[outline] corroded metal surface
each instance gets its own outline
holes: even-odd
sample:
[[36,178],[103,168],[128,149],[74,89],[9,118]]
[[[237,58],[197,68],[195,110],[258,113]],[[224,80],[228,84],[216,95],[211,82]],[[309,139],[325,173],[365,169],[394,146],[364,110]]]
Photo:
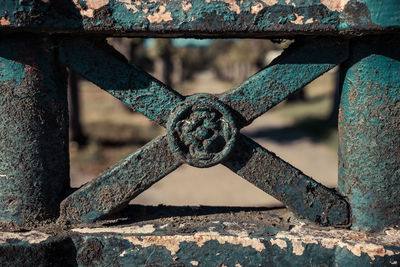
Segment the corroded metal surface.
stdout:
[[170,144],[172,151],[180,157],[185,162],[193,166],[200,167],[209,167],[217,164],[226,158],[230,153],[235,144],[238,131],[236,124],[233,117],[230,113],[229,108],[215,97],[205,94],[199,94],[188,98],[180,105],[178,105],[171,115],[167,127]]
[[[132,108],[140,112],[149,118],[162,125],[165,124],[172,109],[183,100],[182,96],[148,74],[128,62],[125,57],[117,52],[102,39],[92,42],[80,39],[65,39],[59,49],[59,60],[77,72]],[[106,66],[104,64],[106,59]]]
[[55,54],[50,41],[24,36],[2,38],[0,42],[0,209],[0,224],[28,227],[51,218],[57,218],[59,211],[59,204],[66,195],[69,187],[68,121],[68,112],[65,74],[55,60]]
[[353,226],[364,230],[377,231],[389,225],[400,225],[400,192],[399,188],[400,178],[400,46],[400,40],[392,37],[381,39],[367,39],[352,43],[352,57],[349,63],[350,67],[346,76],[341,101],[339,120],[339,188],[342,194],[347,196],[352,207],[353,213]]
[[[70,229],[54,228],[39,229],[22,233],[0,232],[0,262],[7,262],[7,266],[37,266],[41,265],[64,266],[250,266],[397,266],[400,261],[400,231],[389,227],[381,234],[367,234],[352,230],[325,228],[307,226],[296,220],[293,214],[284,209],[267,210],[263,209],[253,210],[238,208],[202,207],[198,208],[184,207],[142,207],[130,207],[120,217],[134,218],[141,222],[131,223],[119,222],[114,225],[88,225]],[[13,242],[4,242],[12,238]]]
[[0,3],[0,30],[7,31],[64,32],[80,32],[113,35],[176,36],[221,37],[221,33],[225,36],[284,36],[300,34],[329,34],[333,33],[351,35],[383,31],[398,30],[400,26],[400,3],[396,0],[391,0],[383,2],[376,0],[250,0],[246,1],[232,0],[178,0],[144,1],[122,0],[47,0],[43,1],[27,0],[23,1],[3,0]]
[[255,119],[285,99],[290,94],[301,88],[327,71],[348,58],[348,47],[346,42],[328,38],[329,39],[321,39],[312,40],[312,39],[304,42],[298,41],[288,48],[267,67],[254,75],[237,87],[221,95],[221,100],[229,105],[232,109],[236,111],[237,119],[241,126],[250,124]]
[[66,218],[69,222],[94,221],[127,205],[130,200],[148,188],[153,184],[181,165],[175,158],[168,147],[168,143],[166,135],[154,140],[113,167],[102,174],[96,179],[90,182],[82,187],[63,201],[61,205],[61,218]]
[[[346,59],[347,53],[347,43],[321,38],[313,41],[308,49],[306,43],[299,42],[292,47],[266,69],[252,77],[242,85],[221,96],[202,94],[187,97],[177,104],[182,97],[147,74],[141,79],[142,72],[132,65],[121,61],[120,56],[110,47],[99,48],[86,40],[67,40],[60,45],[60,58],[63,63],[118,97],[122,91],[124,101],[150,118],[165,126],[165,118],[169,115],[167,124],[168,136],[154,141],[71,195],[62,204],[62,215],[60,219],[72,222],[92,222],[109,214],[122,207],[133,198],[183,163],[198,167],[210,167],[220,162],[266,192],[272,194],[293,210],[300,216],[320,225],[349,226],[350,208],[342,197],[334,191],[325,187],[245,137],[238,134],[238,130],[284,99],[293,92]],[[110,59],[110,64],[122,73],[116,82],[113,77],[104,77],[107,73],[99,63],[106,57]],[[125,75],[124,68],[134,71],[139,76]],[[90,47],[89,56],[84,55]],[[78,63],[83,59],[89,63]],[[103,87],[112,86],[112,90]],[[139,83],[144,79],[149,82]],[[290,72],[289,78],[284,76]]]
[[299,216],[321,225],[347,226],[350,222],[349,213],[350,208],[347,202],[333,190],[325,187],[304,174],[299,170],[289,164],[248,138],[242,136],[236,145],[235,150],[228,161],[224,163],[224,165],[259,188],[278,199]]

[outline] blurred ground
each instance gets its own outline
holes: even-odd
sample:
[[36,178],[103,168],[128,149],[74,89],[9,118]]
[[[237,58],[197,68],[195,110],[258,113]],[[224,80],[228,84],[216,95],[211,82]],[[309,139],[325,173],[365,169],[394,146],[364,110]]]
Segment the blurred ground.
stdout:
[[[259,118],[241,132],[253,138],[262,145],[315,179],[330,187],[334,187],[337,183],[337,129],[325,120],[329,115],[333,99],[334,89],[334,77],[333,73],[327,73],[306,87],[306,101],[287,103],[283,102]],[[81,81],[82,118],[84,130],[90,139],[88,146],[79,150],[71,143],[71,187],[77,187],[94,178],[103,171],[139,148],[144,144],[163,132],[163,128],[159,127],[140,114],[129,112],[117,104],[117,100],[89,82]],[[132,201],[136,204],[196,205],[235,206],[279,206],[279,202],[247,182],[221,165],[206,169],[199,169],[184,165],[169,175]],[[236,85],[219,80],[210,72],[203,72],[194,76],[192,80],[183,83],[179,91],[185,95],[202,92],[219,93]]]

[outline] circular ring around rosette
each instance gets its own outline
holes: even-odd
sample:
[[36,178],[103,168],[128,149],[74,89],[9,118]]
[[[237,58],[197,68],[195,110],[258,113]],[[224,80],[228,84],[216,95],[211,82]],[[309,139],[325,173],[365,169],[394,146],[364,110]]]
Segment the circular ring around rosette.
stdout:
[[207,94],[198,94],[185,98],[187,99],[176,107],[170,116],[167,125],[170,146],[173,152],[181,159],[190,165],[201,168],[213,166],[225,159],[230,153],[234,145],[238,131],[233,118],[229,111],[229,107],[219,101],[217,97]]

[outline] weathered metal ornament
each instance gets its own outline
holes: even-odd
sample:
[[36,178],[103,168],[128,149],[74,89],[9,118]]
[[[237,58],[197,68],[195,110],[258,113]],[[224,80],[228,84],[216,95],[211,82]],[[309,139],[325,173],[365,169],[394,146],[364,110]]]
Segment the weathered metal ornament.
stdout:
[[219,163],[228,157],[235,143],[238,130],[228,107],[214,96],[206,94],[198,94],[188,98],[174,109],[167,123],[168,134],[170,147],[175,154],[184,162],[193,166],[203,168],[212,166]]

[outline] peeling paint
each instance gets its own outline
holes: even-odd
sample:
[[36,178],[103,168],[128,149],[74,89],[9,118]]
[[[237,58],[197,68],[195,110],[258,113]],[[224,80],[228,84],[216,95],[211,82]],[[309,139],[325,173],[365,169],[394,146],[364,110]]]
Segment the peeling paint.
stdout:
[[285,240],[277,239],[271,239],[270,241],[271,245],[276,245],[282,249],[287,248],[287,242]]
[[190,265],[191,264],[194,266],[198,266],[199,264],[199,262],[197,261],[190,261]]
[[28,232],[17,233],[7,232],[0,232],[0,244],[3,244],[8,242],[9,240],[14,239],[25,242],[27,242],[30,244],[35,244],[40,243],[46,240],[51,236],[49,235],[41,232],[35,231],[30,231]]
[[310,18],[306,20],[304,24],[309,24],[314,22],[314,18]]
[[377,256],[383,257],[386,256],[392,256],[400,253],[385,249],[384,245],[393,246],[400,244],[400,230],[392,229],[388,230],[385,234],[377,235],[372,237],[363,233],[341,229],[329,230],[330,231],[312,229],[302,226],[295,226],[290,232],[279,232],[276,236],[276,240],[274,240],[274,245],[279,238],[283,241],[287,240],[291,242],[294,254],[299,256],[303,254],[305,249],[304,245],[309,244],[318,244],[328,249],[332,249],[336,247],[345,248],[350,251],[354,255],[360,257],[364,253],[368,255],[372,261]]
[[7,177],[7,175],[0,175],[0,177]]
[[189,235],[153,236],[128,236],[123,238],[134,244],[141,246],[144,248],[154,246],[162,246],[171,252],[171,255],[175,255],[180,249],[180,243],[185,242],[192,242],[196,243],[198,247],[202,247],[206,242],[214,240],[222,244],[228,243],[234,245],[240,245],[244,247],[250,246],[256,251],[260,252],[265,249],[265,245],[261,242],[262,238],[252,238],[243,236],[239,237],[233,236],[227,236],[221,235],[217,232],[198,232],[193,235]]
[[[184,32],[189,30],[198,37],[210,37],[210,34],[216,36],[226,31],[226,25],[230,25],[229,33],[240,34],[246,33],[248,37],[263,33],[268,34],[270,37],[284,35],[293,30],[293,25],[297,26],[295,31],[300,35],[312,33],[316,31],[326,33],[339,31],[340,35],[352,35],[367,34],[372,31],[382,31],[394,27],[398,28],[400,24],[399,16],[397,16],[398,4],[396,0],[391,0],[383,6],[377,2],[369,0],[355,0],[351,2],[347,0],[307,0],[303,1],[287,0],[251,0],[247,1],[229,0],[206,0],[192,1],[188,0],[158,1],[124,0],[78,0],[66,1],[66,8],[74,12],[63,12],[48,0],[38,0],[40,6],[31,1],[26,1],[22,4],[13,4],[13,0],[5,0],[0,17],[4,16],[12,25],[0,24],[4,30],[23,31],[37,30],[41,32],[52,32],[59,33],[67,30],[76,33],[82,32],[89,33],[103,33],[109,35],[128,35],[132,33],[143,33],[143,30],[161,37],[171,36],[171,32]],[[319,22],[311,27],[300,27],[290,23],[282,23],[282,21],[288,21],[287,16],[292,16],[294,7],[298,7],[294,11],[306,18],[314,17]],[[166,15],[164,19],[157,19],[162,22],[152,24],[147,21],[147,15],[153,16],[160,6],[165,6],[165,13],[171,12],[170,16]],[[174,23],[162,23],[170,21],[169,17],[173,18]],[[191,24],[191,18],[194,14],[195,20]],[[30,19],[33,14],[35,18],[39,17],[42,19]],[[285,14],[283,17],[275,14]],[[267,8],[275,5],[276,8]],[[206,18],[207,24],[202,20]],[[95,11],[101,8],[101,12]],[[349,7],[346,11],[345,6]]]
[[169,224],[168,222],[167,224],[165,224],[161,226],[158,227],[161,229],[162,229],[166,228]]
[[290,22],[294,24],[300,25],[304,23],[302,21],[304,17],[305,16],[301,16],[296,13],[293,14],[296,16],[296,19],[291,21]]
[[[128,10],[132,10],[133,12],[131,13],[135,13],[139,11],[139,10],[136,5],[137,4],[132,4],[132,1],[130,0],[116,0],[119,2],[123,3]],[[148,11],[143,11],[146,13],[149,11],[147,10]]]
[[159,11],[158,12],[148,16],[148,20],[152,23],[156,23],[167,22],[173,20],[172,16],[172,13],[168,11],[167,13],[166,10],[166,5],[164,4],[159,7]]
[[185,11],[187,11],[192,7],[192,3],[184,1],[182,3],[182,9]]
[[[229,5],[228,8],[230,10],[236,13],[236,14],[240,14],[241,12],[240,6],[237,4],[236,0],[212,0],[214,1],[227,3]],[[209,3],[208,0],[207,2]]]
[[272,6],[279,3],[278,2],[277,0],[262,0],[262,2],[268,6]]
[[94,15],[94,11],[108,4],[109,2],[109,0],[86,0],[85,3],[87,9],[82,6],[79,2],[79,0],[73,0],[73,2],[78,9],[79,9],[81,15],[84,16],[89,17],[93,17]]
[[392,228],[385,230],[385,234],[387,235],[389,239],[398,240],[400,241],[400,231],[399,229],[395,229]]
[[251,6],[251,13],[253,14],[257,14],[263,9],[263,5],[260,3],[256,4],[258,5]]
[[87,7],[90,9],[94,9],[95,10],[100,8],[108,4],[109,2],[109,0],[86,0],[85,2]]
[[154,225],[150,224],[146,224],[148,225],[139,226],[121,227],[110,227],[104,228],[106,227],[98,228],[77,228],[71,230],[75,232],[90,234],[91,233],[108,233],[129,234],[146,234],[153,233],[155,230]]
[[304,251],[304,249],[302,241],[298,240],[292,240],[292,250],[293,254],[297,255],[298,256],[302,255]]
[[[240,237],[245,237],[249,235],[248,231],[242,229],[242,226],[235,222],[223,222],[223,225],[227,228],[225,229],[229,234],[234,235]],[[214,227],[210,227],[207,229],[212,230],[214,229],[211,229],[216,227]],[[229,229],[229,228],[233,228],[234,229]]]
[[1,17],[0,20],[0,25],[5,26],[12,24],[11,23],[9,20],[3,17]]
[[344,6],[351,0],[321,0],[321,3],[327,7],[329,9],[333,11],[342,12],[344,8]]

